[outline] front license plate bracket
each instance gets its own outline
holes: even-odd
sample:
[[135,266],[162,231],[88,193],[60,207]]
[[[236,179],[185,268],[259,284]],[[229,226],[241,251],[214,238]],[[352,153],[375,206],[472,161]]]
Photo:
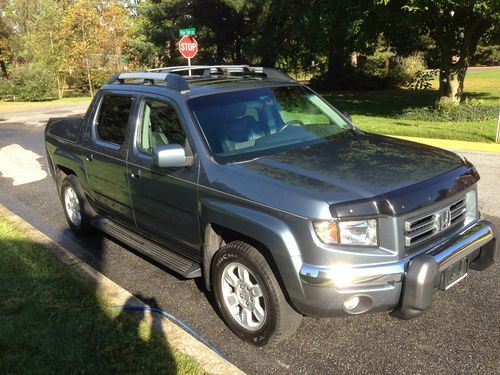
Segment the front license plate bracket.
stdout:
[[468,260],[466,256],[459,261],[453,264],[444,270],[441,275],[440,289],[445,290],[449,289],[460,281],[467,276],[468,272]]

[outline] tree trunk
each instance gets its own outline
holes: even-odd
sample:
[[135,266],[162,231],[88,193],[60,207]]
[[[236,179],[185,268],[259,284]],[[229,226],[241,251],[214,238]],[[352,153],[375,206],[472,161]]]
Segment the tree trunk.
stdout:
[[92,80],[91,73],[90,74],[90,69],[88,61],[87,60],[86,70],[87,78],[89,86],[89,89],[91,97],[95,96],[94,95]]
[[332,27],[329,33],[328,58],[328,81],[337,88],[344,88],[347,79],[346,68],[347,64],[350,64],[350,54],[346,55],[344,42],[345,44],[346,36],[344,32],[343,34],[342,26],[338,27]]
[[60,76],[59,71],[57,74],[56,72],[56,76],[58,91],[58,95],[59,99],[61,99],[63,98],[65,89],[66,81],[65,75]]
[[459,105],[461,100],[462,95],[464,86],[464,82],[467,69],[467,65],[463,63],[456,63],[445,67],[440,70],[439,79],[439,83],[440,103],[449,103],[455,105]]
[[4,60],[0,60],[0,68],[2,72],[2,77],[6,79],[9,77],[8,74],[5,62]]
[[461,37],[455,41],[459,42],[459,49],[454,51],[450,42],[450,29],[440,17],[435,11],[432,20],[436,31],[434,37],[440,49],[441,55],[441,63],[439,79],[440,103],[450,103],[454,105],[460,104],[463,91],[466,72],[469,65],[469,59],[475,52],[479,41],[481,37],[491,24],[482,17],[478,16],[467,23],[463,25],[463,32]]
[[177,51],[178,45],[175,39],[171,38],[169,41],[169,55],[168,59],[163,59],[162,63],[168,65],[175,65],[179,62],[179,58],[176,57],[181,54]]

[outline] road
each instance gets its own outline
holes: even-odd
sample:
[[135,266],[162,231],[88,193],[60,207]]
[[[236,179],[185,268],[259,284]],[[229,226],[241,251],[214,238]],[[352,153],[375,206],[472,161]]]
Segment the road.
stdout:
[[[83,239],[75,236],[69,230],[52,180],[46,174],[43,140],[43,124],[49,116],[85,112],[84,105],[63,109],[39,109],[32,111],[0,114],[0,185],[0,202],[12,210],[56,241],[62,244],[111,279],[140,298],[168,311],[188,324],[223,352],[230,361],[249,374],[271,374],[282,373],[305,374],[362,373],[414,373],[449,374],[464,373],[497,374],[500,362],[499,263],[482,273],[473,272],[463,281],[447,292],[435,291],[433,308],[418,319],[407,321],[398,320],[384,313],[337,319],[305,318],[295,336],[275,347],[257,348],[242,342],[231,333],[218,317],[210,296],[205,293],[200,280],[184,280],[99,233]],[[500,228],[500,155],[475,152],[460,152],[474,163],[482,176],[479,186],[480,194],[480,207],[484,216],[494,221]]]

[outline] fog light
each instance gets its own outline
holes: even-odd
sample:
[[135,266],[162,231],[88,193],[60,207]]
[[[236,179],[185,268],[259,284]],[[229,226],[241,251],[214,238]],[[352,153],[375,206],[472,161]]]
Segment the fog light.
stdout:
[[347,310],[353,310],[357,308],[360,302],[360,298],[357,296],[355,296],[348,299],[344,302],[344,308]]

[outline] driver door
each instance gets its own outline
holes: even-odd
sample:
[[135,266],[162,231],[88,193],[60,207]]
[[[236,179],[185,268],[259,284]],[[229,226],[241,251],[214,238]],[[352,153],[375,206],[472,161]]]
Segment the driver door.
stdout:
[[155,241],[194,260],[200,260],[200,240],[197,216],[197,180],[199,163],[195,160],[192,166],[176,168],[163,168],[155,167],[152,162],[152,150],[157,146],[165,144],[180,144],[185,147],[189,147],[188,139],[179,115],[174,103],[164,98],[156,97],[142,97],[139,109],[139,119],[136,126],[134,145],[128,157],[128,174],[132,205],[138,229]]

